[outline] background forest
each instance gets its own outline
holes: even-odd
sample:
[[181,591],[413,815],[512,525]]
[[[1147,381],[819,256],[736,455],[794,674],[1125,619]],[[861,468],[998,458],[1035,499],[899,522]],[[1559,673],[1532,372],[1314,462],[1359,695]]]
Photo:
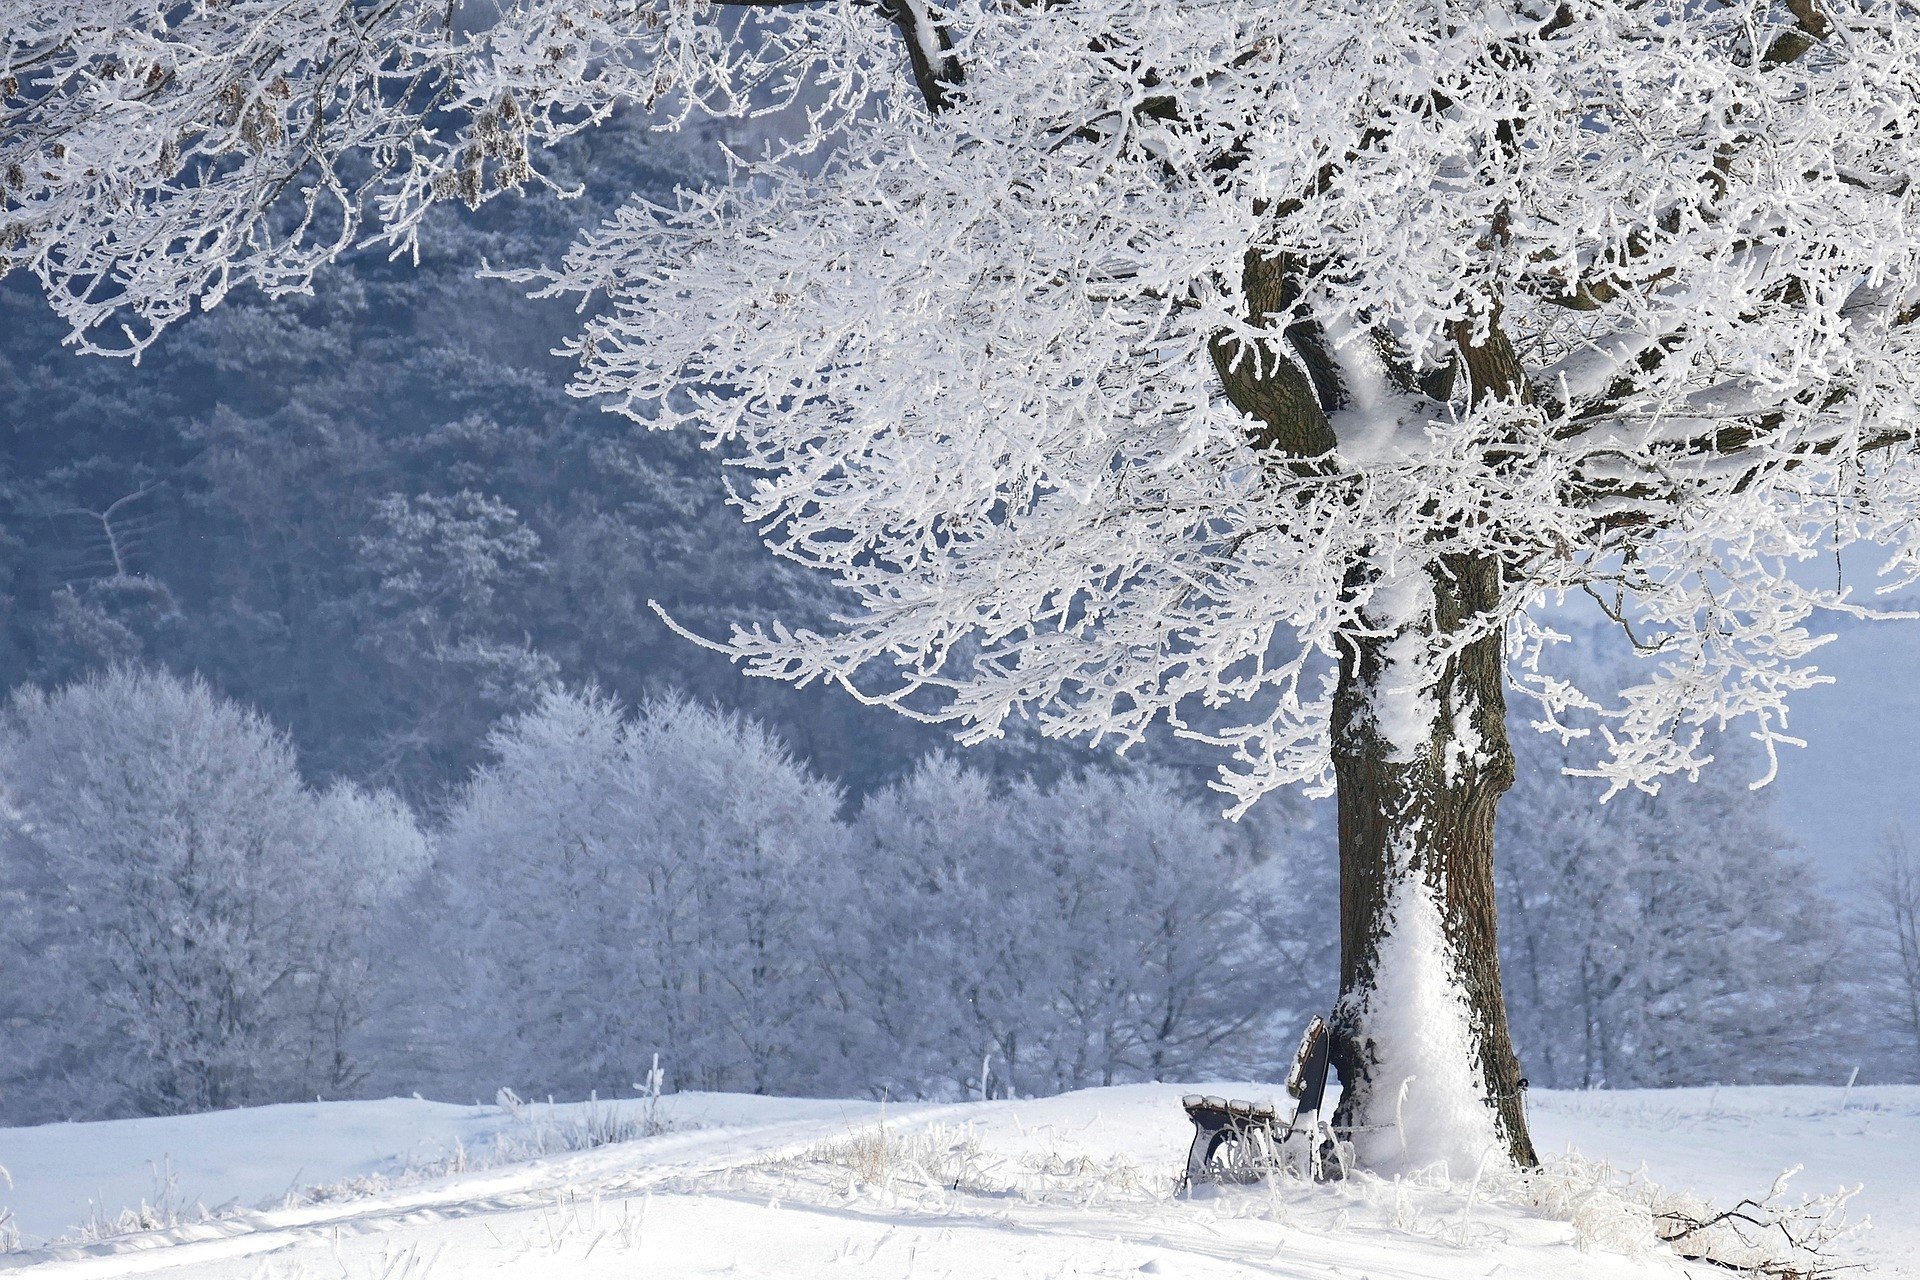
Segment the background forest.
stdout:
[[[564,162],[583,197],[495,202],[473,217],[439,217],[419,265],[368,255],[322,277],[311,299],[235,298],[178,329],[139,366],[69,355],[58,324],[19,279],[0,286],[0,682],[15,691],[0,731],[0,1124],[410,1090],[447,1098],[631,1092],[659,1055],[670,1087],[923,1097],[1031,1094],[1123,1080],[1275,1074],[1303,1017],[1331,1000],[1337,935],[1329,813],[1277,795],[1228,825],[1201,769],[1168,742],[1125,764],[1026,734],[956,754],[942,733],[831,690],[754,682],[666,629],[647,604],[708,635],[753,615],[817,622],[836,606],[819,584],[769,555],[725,503],[725,468],[687,433],[642,433],[564,392],[570,366],[549,353],[579,321],[477,271],[555,258],[596,207],[705,178],[694,152],[615,123],[571,143]],[[1522,780],[1502,812],[1502,925],[1515,1039],[1534,1083],[1565,1087],[1920,1078],[1920,878],[1902,840],[1890,835],[1877,881],[1843,902],[1805,867],[1738,766],[1598,807],[1550,740],[1517,732]]]

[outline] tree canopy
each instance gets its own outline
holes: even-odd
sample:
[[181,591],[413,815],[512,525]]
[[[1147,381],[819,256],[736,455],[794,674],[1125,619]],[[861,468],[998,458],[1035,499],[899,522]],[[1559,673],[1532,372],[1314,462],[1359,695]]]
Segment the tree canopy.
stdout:
[[[139,352],[160,327],[244,281],[287,292],[360,235],[409,248],[430,205],[543,181],[542,149],[634,100],[681,124],[805,98],[804,124],[761,153],[737,155],[735,180],[665,206],[640,199],[586,234],[544,283],[612,299],[582,337],[583,389],[664,424],[690,417],[739,455],[743,508],[781,550],[840,579],[858,605],[841,628],[741,633],[732,646],[770,674],[837,678],[985,735],[1026,709],[1057,731],[1129,739],[1164,716],[1220,743],[1242,802],[1281,782],[1328,780],[1326,655],[1380,624],[1376,594],[1464,556],[1500,563],[1498,598],[1432,650],[1511,625],[1528,655],[1547,635],[1526,609],[1553,591],[1590,590],[1660,659],[1606,718],[1606,774],[1621,785],[1696,766],[1707,726],[1746,715],[1767,745],[1782,740],[1785,697],[1811,680],[1812,614],[1858,604],[1793,567],[1859,538],[1889,545],[1901,575],[1914,564],[1913,408],[1919,36],[1898,0],[1509,4],[1478,10],[1323,2],[1282,10],[1164,0],[758,5],[520,0],[488,20],[424,3],[86,3],[52,9],[20,1],[6,7],[0,254],[39,277],[82,343]],[[1531,682],[1551,719],[1582,699],[1545,674]]]

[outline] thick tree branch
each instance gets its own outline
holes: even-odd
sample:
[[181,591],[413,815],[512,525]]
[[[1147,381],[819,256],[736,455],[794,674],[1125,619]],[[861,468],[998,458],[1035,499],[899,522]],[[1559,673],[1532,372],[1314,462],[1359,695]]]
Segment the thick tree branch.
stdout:
[[926,0],[877,0],[881,11],[902,35],[912,75],[930,112],[938,114],[951,104],[951,90],[964,83],[964,71],[957,57],[948,31]]
[[[868,0],[901,34],[912,77],[928,109],[937,115],[951,104],[951,90],[964,82],[964,70],[955,52],[951,36],[927,0]],[[821,3],[825,0],[713,0],[724,7],[761,9],[788,8]]]
[[[1337,394],[1337,376],[1316,325],[1298,322],[1287,327],[1284,336],[1303,357],[1298,362],[1281,349],[1279,341],[1251,339],[1227,330],[1213,336],[1210,353],[1230,403],[1259,422],[1260,427],[1249,435],[1256,449],[1301,460],[1317,458],[1331,452],[1337,443],[1323,404],[1322,394]],[[1296,257],[1249,249],[1243,261],[1243,284],[1253,329],[1267,329],[1271,317],[1286,314],[1299,298],[1299,279],[1306,269]]]
[[[1787,452],[1767,453],[1760,451],[1782,420],[1776,415],[1754,424],[1732,422],[1702,436],[1673,445],[1674,460],[1709,457],[1725,460],[1737,459],[1742,452],[1754,452],[1752,465],[1736,477],[1728,489],[1735,494],[1745,492],[1769,472],[1789,472],[1830,457],[1849,441],[1842,434],[1806,443]],[[1583,481],[1568,501],[1576,505],[1604,509],[1594,516],[1593,535],[1654,532],[1685,513],[1685,504],[1678,501],[1674,480],[1651,475],[1643,480]],[[1920,429],[1900,428],[1865,433],[1854,446],[1856,454],[1867,455],[1920,443]],[[1831,408],[1838,400],[1830,396],[1822,408]]]

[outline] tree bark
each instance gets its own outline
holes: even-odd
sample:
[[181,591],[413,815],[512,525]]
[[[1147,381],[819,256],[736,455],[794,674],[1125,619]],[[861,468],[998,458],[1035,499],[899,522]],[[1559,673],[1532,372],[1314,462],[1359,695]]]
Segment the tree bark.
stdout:
[[[1452,993],[1451,1006],[1465,1012],[1453,1101],[1484,1104],[1492,1143],[1521,1168],[1537,1164],[1523,1109],[1524,1082],[1510,1040],[1497,952],[1493,849],[1496,806],[1513,781],[1514,762],[1505,730],[1501,631],[1472,639],[1444,660],[1408,663],[1406,655],[1459,632],[1493,605],[1501,588],[1497,562],[1462,557],[1445,560],[1431,579],[1431,598],[1410,615],[1380,618],[1381,633],[1359,642],[1342,658],[1334,703],[1333,748],[1338,794],[1341,889],[1341,994],[1334,1018],[1333,1063],[1344,1085],[1335,1130],[1352,1136],[1363,1157],[1394,1142],[1410,1163],[1423,1163],[1433,1152],[1405,1145],[1416,1126],[1406,1112],[1433,1104],[1448,1072],[1428,1070],[1427,1092],[1406,1065],[1449,1053],[1447,1044],[1405,1044],[1432,1034],[1427,1023],[1410,1028],[1382,983],[1427,982],[1422,990]],[[1381,948],[1415,890],[1434,903],[1444,941],[1430,959],[1444,974],[1384,974]],[[1419,679],[1418,706],[1433,713],[1416,721],[1413,741],[1381,699],[1403,696],[1410,671]],[[1403,945],[1391,951],[1395,966],[1408,958]],[[1352,589],[1369,585],[1356,574]]]

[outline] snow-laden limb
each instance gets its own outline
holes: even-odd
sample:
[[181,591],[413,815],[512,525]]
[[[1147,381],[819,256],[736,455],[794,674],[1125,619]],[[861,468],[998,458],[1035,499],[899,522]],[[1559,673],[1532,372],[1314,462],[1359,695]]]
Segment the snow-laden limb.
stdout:
[[[1915,561],[1914,393],[1920,222],[1905,176],[1920,156],[1920,39],[1890,4],[1828,6],[1812,40],[1792,10],[1751,2],[1704,11],[1676,3],[1460,13],[1417,6],[1389,24],[1370,6],[1320,2],[1301,10],[1101,0],[1037,11],[966,2],[945,9],[968,73],[946,111],[884,110],[850,128],[828,167],[742,162],[738,181],[669,210],[635,207],[588,235],[545,283],[613,299],[582,340],[582,390],[656,424],[697,423],[742,468],[741,507],[781,551],[842,581],[856,603],[836,632],[746,631],[731,644],[757,673],[839,680],[990,737],[1010,715],[1033,714],[1052,732],[1131,742],[1159,717],[1226,746],[1238,761],[1223,782],[1242,806],[1276,784],[1328,782],[1326,662],[1365,634],[1371,583],[1447,573],[1450,557],[1493,558],[1503,567],[1501,604],[1472,630],[1515,623],[1544,595],[1592,589],[1657,658],[1609,719],[1602,771],[1621,786],[1699,767],[1697,731],[1744,719],[1768,749],[1787,743],[1786,700],[1816,680],[1817,614],[1865,606],[1805,568],[1856,539],[1887,544],[1899,573]],[[1280,397],[1290,371],[1316,392],[1301,431],[1231,389],[1250,370]],[[1543,674],[1527,675],[1551,715],[1575,704]],[[1471,640],[1432,638],[1434,664]]]
[[884,46],[885,29],[834,14],[778,15],[757,40],[701,0],[515,0],[498,8],[439,0],[96,0],[60,5],[7,0],[0,4],[0,273],[17,266],[37,275],[83,349],[138,355],[165,326],[245,282],[275,293],[304,291],[314,272],[365,234],[384,239],[396,253],[412,251],[422,216],[435,200],[457,199],[472,205],[541,179],[541,150],[600,120],[621,101],[659,109],[667,125],[701,114],[742,115],[813,80],[832,88],[822,120],[857,109],[868,89],[860,72]]

